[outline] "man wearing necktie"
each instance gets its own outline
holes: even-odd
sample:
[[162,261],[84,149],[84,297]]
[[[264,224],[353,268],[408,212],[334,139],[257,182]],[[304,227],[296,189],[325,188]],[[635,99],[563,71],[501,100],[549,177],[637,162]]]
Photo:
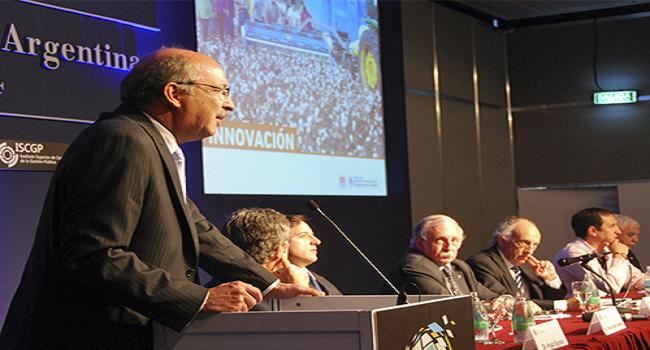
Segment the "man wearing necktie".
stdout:
[[499,296],[480,283],[468,265],[463,261],[456,258],[465,238],[463,230],[455,220],[445,215],[431,215],[422,219],[414,228],[411,239],[409,248],[393,269],[389,277],[397,287],[411,294],[465,295],[476,291],[481,299],[490,300]]
[[318,260],[318,247],[322,241],[316,236],[308,223],[306,217],[302,215],[287,215],[291,226],[289,244],[289,258],[290,262],[300,268],[303,273],[309,277],[309,286],[314,289],[324,292],[328,295],[338,295],[342,294],[336,286],[324,277],[307,268]]
[[[163,48],[141,59],[125,77],[120,84],[121,105],[113,112],[103,113],[94,124],[85,129],[69,147],[54,173],[44,205],[32,249],[19,286],[10,306],[0,337],[0,349],[153,349],[152,320],[177,331],[182,331],[201,312],[229,312],[246,311],[261,301],[264,295],[275,298],[292,297],[299,294],[322,295],[318,291],[298,285],[282,283],[226,238],[204,217],[185,191],[182,154],[176,152],[183,143],[197,141],[215,134],[222,121],[235,107],[229,92],[229,82],[222,66],[206,55],[178,48]],[[200,285],[198,268],[228,281],[209,289]]]
[[[478,280],[495,293],[515,295],[521,293],[536,304],[533,308],[551,310],[555,309],[564,310],[568,309],[567,302],[563,300],[566,291],[551,262],[546,260],[538,260],[533,255],[541,241],[541,232],[531,220],[511,215],[498,224],[492,236],[494,244],[489,248],[467,259],[468,263],[472,268]],[[579,304],[572,298],[569,302],[571,309],[576,308]]]
[[[310,286],[310,279],[299,267],[291,263],[288,258],[290,231],[289,221],[285,215],[273,209],[267,208],[242,208],[231,214],[225,225],[224,235],[229,238],[232,242],[253,257],[265,269],[274,274],[284,282],[306,286]],[[209,288],[227,281],[216,278],[206,284]],[[256,306],[253,310],[259,311],[271,309],[266,305]],[[320,291],[323,289],[315,289]]]

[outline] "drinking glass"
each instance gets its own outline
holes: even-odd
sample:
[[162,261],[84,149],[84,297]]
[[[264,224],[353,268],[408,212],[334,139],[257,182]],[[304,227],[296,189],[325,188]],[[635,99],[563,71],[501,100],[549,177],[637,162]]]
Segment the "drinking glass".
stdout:
[[591,295],[591,288],[590,283],[583,281],[575,281],[571,283],[571,288],[573,295],[580,304],[581,310],[585,311],[586,304]]
[[505,342],[496,338],[496,334],[495,330],[497,325],[500,321],[511,317],[514,303],[514,298],[509,295],[503,295],[491,301],[486,301],[483,303],[486,313],[486,318],[488,325],[489,332],[487,341],[483,342],[485,344],[504,344]]

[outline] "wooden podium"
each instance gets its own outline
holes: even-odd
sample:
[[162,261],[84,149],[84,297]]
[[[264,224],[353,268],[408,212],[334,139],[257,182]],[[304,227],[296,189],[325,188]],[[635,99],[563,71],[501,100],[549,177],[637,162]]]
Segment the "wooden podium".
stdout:
[[271,302],[272,311],[238,313],[202,314],[181,334],[158,324],[154,325],[154,350],[217,349],[254,349],[363,350],[446,349],[467,350],[474,349],[471,302],[470,296],[422,296],[422,301],[418,302],[418,297],[409,296],[409,304],[395,306],[396,296],[343,296],[305,297]]

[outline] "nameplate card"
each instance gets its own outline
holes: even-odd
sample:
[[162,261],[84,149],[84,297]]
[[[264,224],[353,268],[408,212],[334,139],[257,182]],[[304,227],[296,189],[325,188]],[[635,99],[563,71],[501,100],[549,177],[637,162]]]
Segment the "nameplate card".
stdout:
[[568,345],[569,343],[559,323],[555,318],[553,320],[543,323],[538,324],[534,326],[530,326],[527,332],[524,342],[522,346],[522,350],[531,350],[535,349],[544,350],[550,350],[559,348]]
[[607,308],[594,312],[591,322],[587,331],[587,335],[593,334],[602,331],[605,335],[609,335],[624,329],[626,328],[626,326],[622,319],[618,310],[614,307],[607,307]]
[[649,316],[650,314],[650,297],[645,297],[641,299],[640,305],[639,314]]

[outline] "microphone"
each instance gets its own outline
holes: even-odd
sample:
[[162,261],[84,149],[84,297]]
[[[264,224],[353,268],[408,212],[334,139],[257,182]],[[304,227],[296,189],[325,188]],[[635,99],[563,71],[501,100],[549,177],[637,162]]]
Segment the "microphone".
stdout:
[[[620,313],[620,314],[624,320],[625,321],[633,321],[648,320],[648,316],[646,315],[637,314],[625,313]],[[593,317],[593,312],[586,312],[582,314],[582,320],[585,322],[590,322]]]
[[388,279],[375,265],[356,245],[339,227],[331,218],[323,212],[318,204],[313,200],[308,200],[307,207],[317,212],[331,224],[336,230],[353,248],[366,262],[386,283],[398,296],[397,303],[398,305],[407,304],[406,296],[406,292],[400,292]]
[[576,263],[585,263],[596,258],[599,258],[612,253],[610,252],[605,252],[601,253],[595,253],[587,254],[576,257],[567,258],[559,259],[557,264],[561,267],[572,265]]
[[[588,264],[589,260],[581,262],[581,265],[584,269],[590,272],[594,275],[601,279],[605,284],[609,290],[610,298],[611,296],[613,306],[617,308],[617,303],[614,290],[610,282],[605,278],[592,269]],[[606,253],[602,254],[606,256]]]

